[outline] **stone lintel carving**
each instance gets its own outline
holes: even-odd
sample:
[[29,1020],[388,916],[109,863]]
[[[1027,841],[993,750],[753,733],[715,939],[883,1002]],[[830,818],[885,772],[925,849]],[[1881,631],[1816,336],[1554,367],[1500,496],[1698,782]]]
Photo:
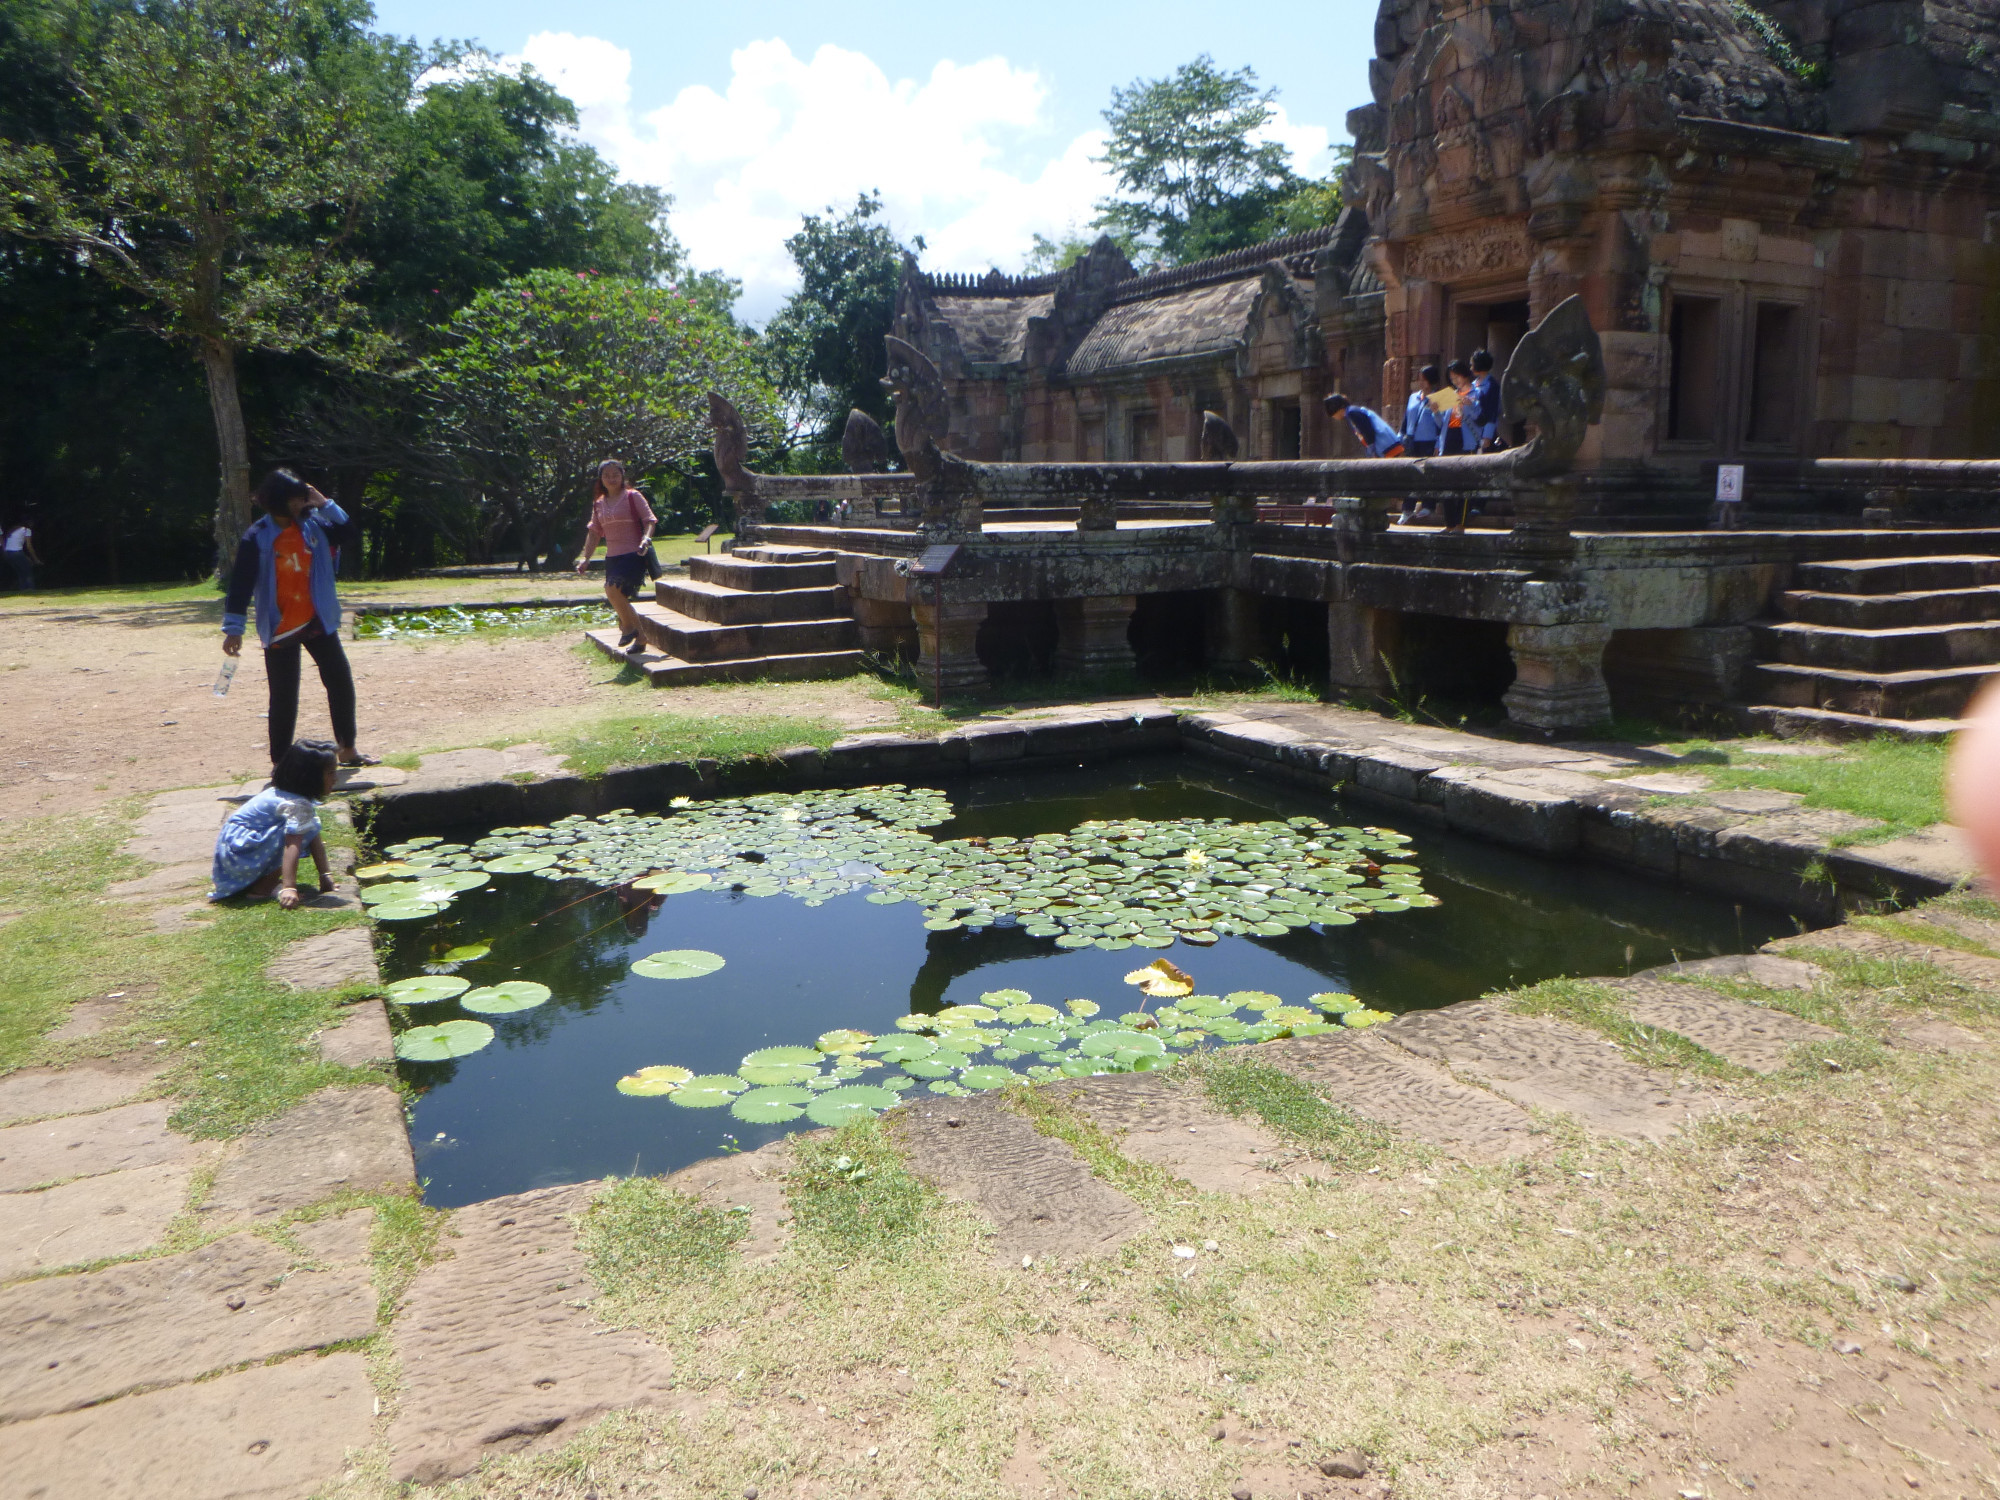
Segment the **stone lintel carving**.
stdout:
[[841,446],[844,464],[850,474],[871,474],[883,472],[887,461],[887,438],[881,426],[868,414],[858,409],[851,409],[842,434]]
[[1399,270],[1405,280],[1451,281],[1512,270],[1526,272],[1533,254],[1526,223],[1511,221],[1477,224],[1458,231],[1431,236],[1404,246]]

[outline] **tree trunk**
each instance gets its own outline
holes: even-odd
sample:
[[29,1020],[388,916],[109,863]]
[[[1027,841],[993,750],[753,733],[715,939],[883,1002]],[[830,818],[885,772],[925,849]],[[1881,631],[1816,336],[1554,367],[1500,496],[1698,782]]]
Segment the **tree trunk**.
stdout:
[[249,457],[233,348],[222,341],[203,339],[200,348],[218,444],[220,482],[215,527],[217,550],[216,577],[225,578],[232,564],[238,539],[250,523]]

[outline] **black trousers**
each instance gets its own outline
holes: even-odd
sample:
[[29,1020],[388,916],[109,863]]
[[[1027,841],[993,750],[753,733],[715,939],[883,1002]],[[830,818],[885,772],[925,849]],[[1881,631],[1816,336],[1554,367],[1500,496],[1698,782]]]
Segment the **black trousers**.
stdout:
[[351,668],[337,634],[328,634],[316,621],[287,641],[264,650],[269,693],[269,746],[274,765],[291,745],[297,721],[302,651],[312,656],[327,694],[334,736],[339,746],[353,746],[356,734],[356,692]]

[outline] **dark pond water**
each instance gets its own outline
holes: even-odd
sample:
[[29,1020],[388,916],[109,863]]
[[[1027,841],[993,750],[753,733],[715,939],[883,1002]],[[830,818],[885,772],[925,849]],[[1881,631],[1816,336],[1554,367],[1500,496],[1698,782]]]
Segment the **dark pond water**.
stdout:
[[[643,904],[575,882],[499,875],[430,922],[391,924],[390,980],[420,973],[434,943],[491,942],[493,954],[461,971],[477,986],[521,978],[549,985],[555,998],[537,1009],[485,1018],[499,1033],[488,1048],[450,1063],[400,1065],[419,1090],[411,1132],[427,1202],[442,1206],[612,1174],[665,1172],[737,1145],[750,1150],[796,1127],[748,1125],[725,1110],[693,1110],[615,1090],[619,1077],[654,1063],[727,1074],[754,1048],[805,1043],[836,1026],[891,1033],[895,1019],[1014,987],[1050,1004],[1087,996],[1115,1015],[1135,998],[1122,976],[1161,955],[1189,970],[1201,991],[1268,990],[1290,1003],[1332,988],[1393,1013],[1436,1006],[1559,975],[1619,974],[1683,958],[1742,951],[1796,928],[1783,913],[1684,892],[1587,864],[1556,863],[1410,827],[1426,890],[1442,899],[1439,907],[1367,916],[1349,926],[1148,951],[1064,950],[1012,928],[927,932],[919,904],[875,905],[855,893],[812,907],[791,898],[698,891]],[[1063,831],[1089,819],[1309,816],[1368,823],[1327,797],[1288,791],[1177,757],[1017,776],[987,776],[952,787],[956,818],[928,832],[940,839]],[[633,960],[672,947],[721,953],[727,967],[701,978],[666,982],[632,975]],[[433,1023],[468,1014],[451,1002],[423,1006],[416,1018]]]

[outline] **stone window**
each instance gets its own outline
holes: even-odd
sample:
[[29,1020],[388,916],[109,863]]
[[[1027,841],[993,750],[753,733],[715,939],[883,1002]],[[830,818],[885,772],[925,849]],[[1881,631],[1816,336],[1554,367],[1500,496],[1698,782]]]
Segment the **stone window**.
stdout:
[[1758,300],[1754,311],[1750,390],[1748,396],[1747,441],[1754,443],[1789,444],[1794,441],[1799,389],[1802,311],[1796,304]]
[[1718,439],[1719,391],[1721,383],[1720,336],[1723,309],[1719,299],[1675,295],[1669,322],[1670,363],[1667,438],[1674,441],[1715,443]]
[[1129,414],[1130,457],[1135,462],[1156,462],[1162,460],[1161,425],[1157,411],[1136,411]]
[[1079,441],[1078,458],[1085,462],[1102,462],[1107,456],[1105,450],[1105,422],[1102,414],[1088,414],[1079,417]]

